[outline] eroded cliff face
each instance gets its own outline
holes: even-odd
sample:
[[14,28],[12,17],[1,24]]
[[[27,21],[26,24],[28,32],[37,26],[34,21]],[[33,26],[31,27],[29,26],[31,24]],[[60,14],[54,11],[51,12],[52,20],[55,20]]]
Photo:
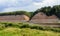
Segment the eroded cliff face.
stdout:
[[10,21],[12,22],[17,21],[15,22],[19,21],[17,22],[22,21],[29,21],[29,17],[25,15],[15,15],[17,16],[13,15],[9,15],[7,16],[0,16],[0,22],[3,21],[1,22],[6,21]]
[[37,23],[54,23],[58,22],[58,17],[54,15],[50,16],[45,15],[45,14],[41,12],[39,13],[38,13],[32,18],[30,22]]

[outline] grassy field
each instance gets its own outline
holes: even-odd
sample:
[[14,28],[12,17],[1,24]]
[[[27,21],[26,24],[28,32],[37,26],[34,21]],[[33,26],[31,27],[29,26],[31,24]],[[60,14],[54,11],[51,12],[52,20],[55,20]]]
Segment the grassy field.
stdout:
[[23,29],[9,27],[10,28],[7,28],[3,30],[0,31],[0,36],[60,36],[60,33],[58,33],[50,31],[45,31],[33,29],[25,28],[21,28]]
[[23,23],[14,23],[8,22],[10,23],[6,22],[3,22],[5,23],[0,22],[0,36],[60,36],[60,28],[56,28],[48,27],[43,27],[39,25],[34,24],[36,25],[33,24]]

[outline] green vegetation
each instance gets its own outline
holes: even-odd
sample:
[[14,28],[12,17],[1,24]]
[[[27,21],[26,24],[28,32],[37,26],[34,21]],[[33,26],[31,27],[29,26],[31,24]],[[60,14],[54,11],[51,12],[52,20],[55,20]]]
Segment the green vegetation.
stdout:
[[31,18],[36,14],[40,12],[42,12],[46,14],[47,16],[56,15],[60,20],[60,5],[56,5],[52,7],[48,6],[49,7],[42,7],[41,9],[37,9],[33,14],[31,17]]
[[14,22],[16,23],[10,22],[0,22],[0,36],[60,36],[60,28],[47,27],[42,26],[35,24],[25,23],[19,22],[21,23]]
[[[56,28],[44,26],[42,26],[35,24],[26,23],[25,21],[25,23],[19,22],[21,23],[14,22],[16,23],[8,22],[0,22],[0,36],[60,36],[60,28]],[[60,20],[60,5],[55,5],[57,6],[49,7],[51,6],[47,7],[44,7],[35,11],[36,12],[32,12],[22,11],[16,11],[12,12],[0,13],[0,16],[11,15],[16,15],[14,16],[19,15],[28,15],[26,16],[30,17],[30,19],[35,15],[40,12],[42,12],[46,14],[47,16],[56,15]]]
[[34,13],[33,12],[21,11],[12,11],[14,12],[10,12],[0,13],[0,16],[11,15],[16,15],[14,16],[19,15],[27,15],[28,17],[32,17],[30,16]]
[[4,28],[11,27],[23,28],[27,28],[40,30],[45,30],[49,31],[60,32],[60,28],[56,28],[44,26],[36,25],[37,24],[33,25],[35,24],[25,23],[17,23],[5,22],[4,23],[0,22],[0,30],[3,30]]
[[28,15],[26,16],[30,17],[30,21],[32,17],[36,14],[40,12],[42,12],[46,14],[47,16],[56,15],[60,20],[60,5],[56,5],[52,7],[51,6],[45,7],[41,7],[43,8],[37,9],[37,10],[33,12],[21,11],[16,11],[10,12],[0,13],[0,16],[11,15]]
[[27,28],[21,28],[23,29],[16,28],[12,28],[10,27],[5,29],[1,31],[0,32],[0,36],[60,36],[60,33],[56,33],[51,31],[45,31],[33,29]]

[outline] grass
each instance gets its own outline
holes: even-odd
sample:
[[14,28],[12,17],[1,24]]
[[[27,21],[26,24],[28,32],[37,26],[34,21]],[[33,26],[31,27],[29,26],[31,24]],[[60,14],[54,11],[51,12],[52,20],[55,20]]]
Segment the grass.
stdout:
[[21,23],[18,23],[14,22],[16,23],[8,22],[0,22],[0,36],[60,36],[60,28],[47,27],[44,27],[39,25],[27,23],[23,23],[19,22]]
[[0,36],[60,36],[60,33],[56,33],[51,31],[45,31],[33,29],[25,28],[19,29],[21,28],[14,28],[10,27],[8,28],[7,28],[3,30],[0,31]]

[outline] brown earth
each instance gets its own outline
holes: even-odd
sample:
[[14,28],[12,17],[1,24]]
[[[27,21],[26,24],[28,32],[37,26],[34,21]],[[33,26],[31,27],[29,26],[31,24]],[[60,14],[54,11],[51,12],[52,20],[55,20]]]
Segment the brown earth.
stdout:
[[38,13],[32,18],[30,22],[37,23],[54,23],[58,22],[58,17],[54,15],[50,16],[48,16],[45,14],[41,12],[39,13]]
[[1,22],[5,21],[9,21],[13,22],[18,21],[29,21],[29,17],[25,15],[15,15],[17,16],[13,15],[9,15],[7,16],[0,16],[0,22],[3,21]]

